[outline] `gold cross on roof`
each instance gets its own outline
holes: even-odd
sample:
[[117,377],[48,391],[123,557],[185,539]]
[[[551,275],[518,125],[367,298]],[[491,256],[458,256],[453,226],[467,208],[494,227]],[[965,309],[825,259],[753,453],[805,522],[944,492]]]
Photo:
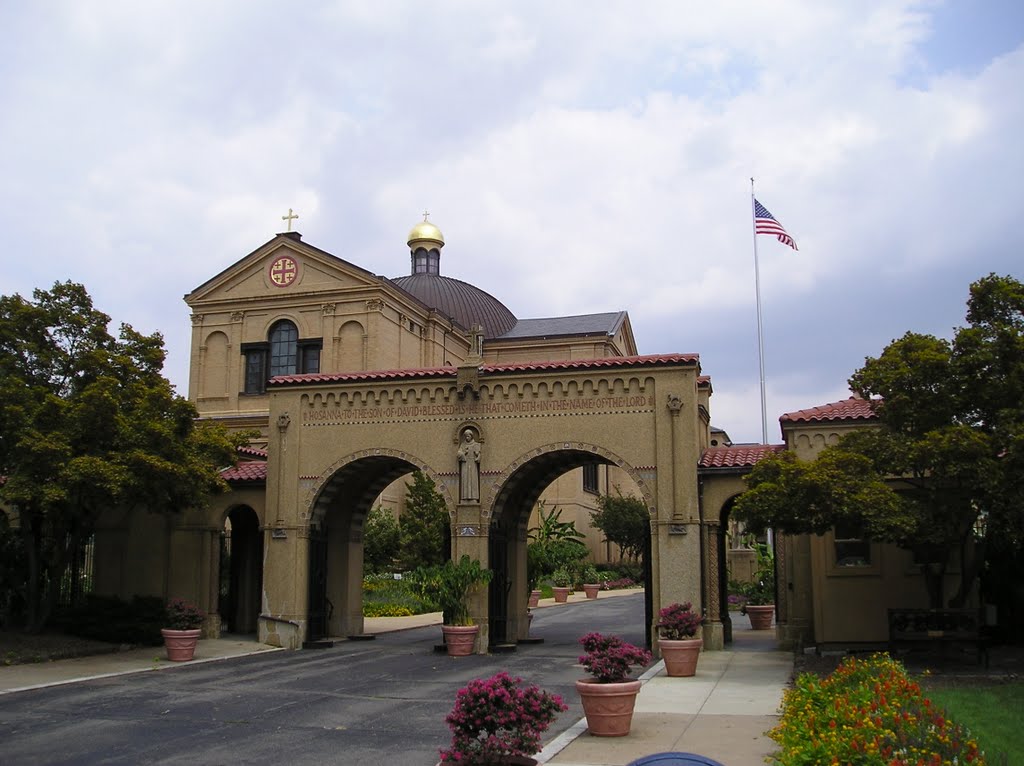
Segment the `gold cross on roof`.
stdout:
[[299,218],[297,214],[293,213],[293,210],[289,207],[287,216],[281,216],[282,220],[287,220],[287,231],[291,231],[292,220]]

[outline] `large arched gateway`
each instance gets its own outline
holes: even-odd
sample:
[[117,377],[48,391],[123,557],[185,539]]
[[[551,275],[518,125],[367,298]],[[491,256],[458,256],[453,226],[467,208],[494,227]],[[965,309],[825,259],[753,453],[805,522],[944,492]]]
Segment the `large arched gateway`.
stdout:
[[[274,378],[269,388],[272,429],[268,450],[267,511],[270,534],[265,557],[263,639],[290,647],[315,634],[347,635],[361,632],[361,524],[373,501],[392,480],[417,468],[433,478],[452,513],[452,555],[467,554],[496,569],[495,585],[476,605],[474,617],[482,625],[480,644],[526,636],[526,524],[532,507],[552,480],[566,471],[589,464],[612,464],[632,479],[650,510],[653,530],[650,563],[655,576],[650,585],[654,604],[682,599],[702,603],[701,535],[695,468],[708,427],[706,412],[707,387],[695,355],[624,356],[590,361],[495,365],[489,364],[388,373],[291,375]],[[480,461],[467,469],[477,472],[479,492],[466,493],[467,468],[460,469],[460,442],[471,438]],[[331,614],[325,627],[318,606],[326,604]]]

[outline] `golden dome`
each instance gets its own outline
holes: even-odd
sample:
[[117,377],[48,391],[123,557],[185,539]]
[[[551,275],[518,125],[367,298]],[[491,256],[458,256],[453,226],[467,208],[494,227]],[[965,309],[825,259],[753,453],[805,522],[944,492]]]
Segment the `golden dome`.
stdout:
[[409,233],[407,244],[412,246],[414,242],[421,241],[426,241],[435,243],[440,246],[444,246],[444,240],[443,235],[439,228],[429,221],[425,220],[413,226]]

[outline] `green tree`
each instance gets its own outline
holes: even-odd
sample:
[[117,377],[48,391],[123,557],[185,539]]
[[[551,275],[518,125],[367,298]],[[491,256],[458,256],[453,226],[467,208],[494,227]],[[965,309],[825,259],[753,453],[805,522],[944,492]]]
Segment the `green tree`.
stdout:
[[0,475],[5,476],[0,500],[15,510],[26,568],[25,595],[27,630],[41,631],[56,603],[58,586],[72,551],[91,534],[101,512],[116,508],[171,514],[203,503],[214,493],[227,489],[218,470],[235,462],[235,450],[244,435],[230,438],[221,426],[197,423],[197,412],[161,374],[165,354],[160,334],[145,336],[123,324],[116,339],[106,330],[111,318],[95,309],[83,285],[59,282],[49,291],[34,290],[32,301],[17,295],[0,297]]
[[376,506],[370,511],[364,524],[363,540],[364,554],[364,573],[375,573],[388,571],[393,564],[400,550],[400,529],[399,524],[392,511],[381,506]]
[[413,482],[405,484],[407,488],[405,509],[399,518],[401,558],[402,567],[409,570],[441,564],[448,558],[447,543],[450,527],[450,519],[443,497],[437,492],[434,482],[419,470],[413,473]]
[[620,553],[620,561],[626,556],[637,560],[643,555],[650,533],[649,513],[643,501],[633,496],[624,496],[618,486],[615,486],[615,495],[599,495],[598,500],[598,509],[591,512],[592,524],[602,532],[607,540],[618,546]]
[[853,433],[808,465],[785,455],[761,462],[748,477],[749,491],[739,498],[735,512],[756,530],[771,526],[788,533],[819,533],[842,521],[861,524],[867,537],[915,549],[922,563],[932,606],[947,604],[942,584],[951,562],[960,557],[960,587],[948,602],[951,607],[964,604],[984,561],[986,537],[995,535],[1024,544],[1024,337],[1024,285],[1012,278],[991,275],[971,284],[966,326],[957,330],[952,341],[909,332],[886,347],[878,358],[869,358],[850,380],[851,389],[873,403],[880,425]]

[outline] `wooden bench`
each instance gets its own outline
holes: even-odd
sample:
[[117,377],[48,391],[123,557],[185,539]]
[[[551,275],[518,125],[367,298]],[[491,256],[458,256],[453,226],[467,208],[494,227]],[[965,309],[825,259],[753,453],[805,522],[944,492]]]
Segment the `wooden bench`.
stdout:
[[977,609],[929,609],[889,608],[888,613],[889,639],[889,651],[894,657],[898,648],[939,648],[945,657],[948,648],[958,645],[970,645],[974,647],[978,664],[988,667],[989,659],[982,612]]

